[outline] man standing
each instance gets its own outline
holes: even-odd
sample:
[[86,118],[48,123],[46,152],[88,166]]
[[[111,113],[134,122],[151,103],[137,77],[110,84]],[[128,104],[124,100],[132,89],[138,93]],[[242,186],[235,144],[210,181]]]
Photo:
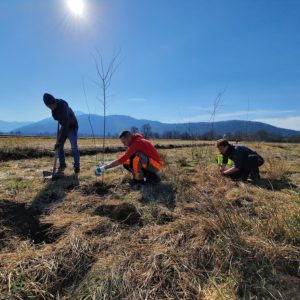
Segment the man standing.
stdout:
[[64,145],[67,138],[68,138],[71,144],[71,148],[74,161],[74,172],[79,174],[80,170],[80,157],[78,149],[77,141],[78,129],[78,123],[76,117],[74,113],[66,101],[59,99],[54,98],[51,94],[45,93],[43,97],[43,100],[46,106],[51,109],[53,118],[58,121],[61,126],[59,134],[57,143],[55,146],[55,151],[58,147],[59,160],[60,164],[59,169],[60,172],[63,172],[66,167],[65,158]]
[[158,152],[155,148],[150,141],[147,140],[137,133],[133,134],[126,130],[121,133],[119,137],[121,141],[124,145],[128,147],[127,151],[118,158],[109,164],[96,168],[95,174],[98,176],[103,173],[108,169],[113,168],[123,163],[124,168],[133,174],[133,185],[138,184],[144,184],[145,182],[156,183],[160,181],[160,179],[157,173],[161,170],[163,163]]
[[[223,158],[222,160],[222,164],[220,168],[220,175],[227,176],[233,179],[238,179],[247,180],[249,176],[254,182],[260,179],[259,170],[259,166],[263,165],[264,161],[262,157],[252,150],[244,146],[237,146],[231,145],[228,141],[224,139],[217,140],[217,147],[222,154]],[[228,161],[228,157],[234,162],[234,166],[226,170],[226,166]]]

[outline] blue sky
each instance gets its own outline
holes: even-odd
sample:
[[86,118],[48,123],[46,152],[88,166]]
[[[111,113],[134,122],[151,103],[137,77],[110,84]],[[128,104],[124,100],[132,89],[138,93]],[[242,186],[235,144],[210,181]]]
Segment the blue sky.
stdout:
[[110,92],[108,114],[122,114],[166,122],[208,121],[211,117],[212,107],[218,93],[225,91],[217,109],[216,120],[242,119],[259,120],[278,126],[300,130],[300,1],[296,0],[129,0],[84,0],[84,10],[82,16],[76,16],[70,11],[66,0],[0,0],[0,33],[1,39],[0,54],[0,120],[15,121],[37,121],[50,115],[42,101],[43,92],[49,92],[58,98],[66,99],[74,110],[88,112],[82,86],[84,80],[91,113],[102,114],[102,107],[97,99],[100,95],[100,89],[95,83],[97,75],[93,58],[97,47],[107,63],[120,48],[120,65],[113,77]]

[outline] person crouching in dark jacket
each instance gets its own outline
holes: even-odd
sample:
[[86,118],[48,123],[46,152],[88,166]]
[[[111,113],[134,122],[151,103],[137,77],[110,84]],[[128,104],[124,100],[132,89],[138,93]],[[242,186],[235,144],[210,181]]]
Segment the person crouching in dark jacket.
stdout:
[[[229,178],[236,179],[247,180],[248,177],[254,181],[260,180],[259,167],[264,164],[264,159],[258,154],[252,150],[244,146],[236,145],[237,146],[231,145],[226,139],[221,139],[217,141],[217,147],[222,155],[222,164],[219,171],[221,175],[231,177]],[[226,166],[229,158],[234,162],[234,166],[226,170]]]
[[58,149],[59,159],[60,164],[59,169],[60,172],[63,172],[66,167],[65,158],[64,146],[66,139],[69,139],[71,146],[72,154],[74,161],[74,172],[79,174],[80,170],[80,158],[77,141],[78,135],[78,124],[77,119],[74,113],[65,100],[59,99],[54,98],[51,94],[45,93],[43,97],[44,104],[52,111],[52,116],[54,120],[58,121],[61,126],[59,133],[57,144],[55,145],[55,149],[59,148]]

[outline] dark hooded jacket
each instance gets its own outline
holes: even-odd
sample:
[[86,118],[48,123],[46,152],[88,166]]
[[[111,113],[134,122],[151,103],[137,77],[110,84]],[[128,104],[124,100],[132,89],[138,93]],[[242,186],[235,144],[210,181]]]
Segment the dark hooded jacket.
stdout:
[[59,99],[57,99],[57,105],[56,109],[52,111],[52,115],[54,119],[58,121],[61,126],[60,133],[59,131],[58,143],[63,144],[66,140],[68,136],[69,131],[72,130],[78,130],[78,124],[77,119],[74,113],[66,101]]
[[232,160],[234,162],[234,166],[239,169],[242,169],[246,160],[249,155],[256,155],[260,157],[256,152],[244,146],[239,146],[229,145],[228,151],[224,154],[223,153],[223,158],[222,162],[223,164],[227,164],[228,160],[228,158]]

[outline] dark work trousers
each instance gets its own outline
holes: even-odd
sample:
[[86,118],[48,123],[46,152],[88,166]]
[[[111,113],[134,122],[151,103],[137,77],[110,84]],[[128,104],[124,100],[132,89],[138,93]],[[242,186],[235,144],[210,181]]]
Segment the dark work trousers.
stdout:
[[140,152],[137,152],[131,156],[123,165],[125,169],[132,173],[134,177],[134,179],[139,180],[143,180],[145,177],[147,181],[153,179],[153,180],[157,178],[157,174],[160,170],[162,166],[162,162],[157,162],[151,158],[147,157],[147,156]]
[[259,174],[259,167],[263,165],[264,161],[262,157],[260,155],[256,154],[249,154],[246,158],[240,170],[232,174],[231,174],[227,176],[233,179],[238,179],[247,180],[249,176],[249,174],[252,179],[257,179],[260,177]]

